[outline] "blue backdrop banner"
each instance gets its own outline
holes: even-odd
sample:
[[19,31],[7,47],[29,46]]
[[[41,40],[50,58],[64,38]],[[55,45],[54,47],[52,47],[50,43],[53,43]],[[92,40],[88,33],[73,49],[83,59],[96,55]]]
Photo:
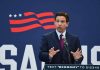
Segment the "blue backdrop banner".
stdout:
[[38,56],[39,52],[41,39],[43,34],[53,31],[55,28],[54,24],[53,26],[54,18],[54,13],[59,12],[66,12],[68,13],[70,18],[68,32],[74,35],[77,35],[79,38],[81,42],[82,51],[84,58],[82,62],[82,64],[86,64],[85,65],[89,64],[96,65],[100,65],[100,36],[100,30],[99,32],[100,26],[100,0],[39,0],[1,0],[0,5],[0,70],[41,70],[45,64],[40,61]]

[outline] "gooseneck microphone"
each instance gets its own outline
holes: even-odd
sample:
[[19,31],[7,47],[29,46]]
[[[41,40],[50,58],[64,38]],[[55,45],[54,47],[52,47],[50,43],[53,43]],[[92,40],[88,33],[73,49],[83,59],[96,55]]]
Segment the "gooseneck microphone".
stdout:
[[67,39],[66,38],[62,38],[64,39],[64,47],[68,54],[68,59],[70,65],[71,62],[70,51],[68,45]]

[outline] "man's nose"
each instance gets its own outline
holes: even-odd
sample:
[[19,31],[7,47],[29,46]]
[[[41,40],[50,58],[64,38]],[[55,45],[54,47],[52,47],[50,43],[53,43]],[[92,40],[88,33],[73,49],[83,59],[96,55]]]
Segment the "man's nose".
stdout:
[[61,25],[61,22],[58,22],[58,25]]

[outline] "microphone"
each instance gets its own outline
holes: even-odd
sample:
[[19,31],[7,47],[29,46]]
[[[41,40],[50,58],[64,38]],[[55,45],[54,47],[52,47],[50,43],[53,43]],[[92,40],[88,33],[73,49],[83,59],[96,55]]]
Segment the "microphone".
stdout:
[[68,43],[66,37],[62,36],[62,38],[64,41],[64,45],[65,49],[69,52]]
[[68,45],[68,43],[66,37],[64,37],[66,38],[62,37],[64,40],[64,46],[68,54],[69,65],[71,62],[70,51]]
[[66,38],[62,38],[64,39],[64,43],[67,47],[68,46],[68,42],[67,42]]

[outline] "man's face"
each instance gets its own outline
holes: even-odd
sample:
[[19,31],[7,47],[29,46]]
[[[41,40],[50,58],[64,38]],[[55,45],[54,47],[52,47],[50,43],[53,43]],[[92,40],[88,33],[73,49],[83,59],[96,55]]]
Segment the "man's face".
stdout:
[[57,16],[55,22],[54,23],[56,27],[57,30],[62,33],[65,31],[68,26],[69,22],[66,22],[66,18],[63,16]]

